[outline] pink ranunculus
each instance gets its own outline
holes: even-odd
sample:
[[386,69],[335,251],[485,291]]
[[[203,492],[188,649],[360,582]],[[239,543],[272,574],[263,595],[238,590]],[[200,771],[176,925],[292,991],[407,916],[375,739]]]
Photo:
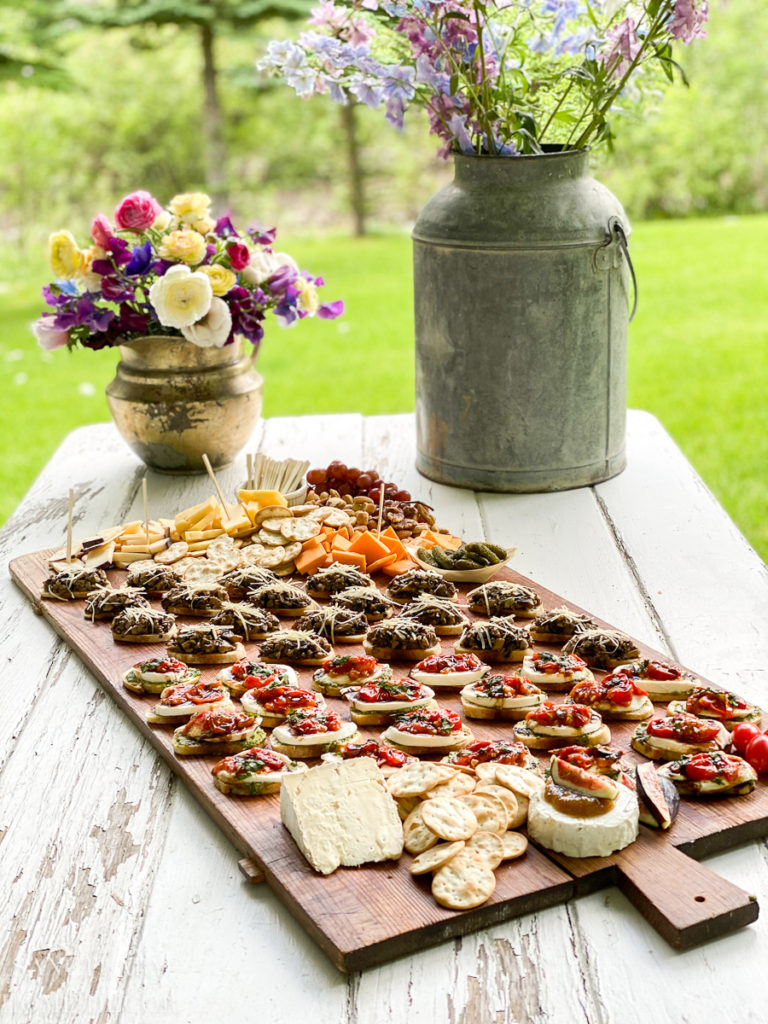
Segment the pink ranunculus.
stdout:
[[50,316],[42,316],[30,326],[41,348],[51,350],[68,345],[69,335],[67,331],[53,327],[54,318]]
[[102,249],[107,250],[109,241],[114,235],[111,223],[107,217],[103,214],[98,214],[93,220],[91,224],[91,235],[94,243]]
[[229,257],[232,270],[236,272],[243,270],[249,264],[251,255],[247,245],[241,242],[230,242],[227,246],[226,252]]
[[116,207],[114,213],[115,223],[119,229],[140,233],[148,229],[162,210],[161,205],[151,194],[143,190],[139,190],[124,197]]

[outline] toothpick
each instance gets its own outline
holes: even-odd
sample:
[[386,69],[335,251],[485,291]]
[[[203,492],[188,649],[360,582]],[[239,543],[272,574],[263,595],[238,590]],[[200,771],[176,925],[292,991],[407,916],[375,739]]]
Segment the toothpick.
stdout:
[[382,480],[382,484],[380,488],[378,516],[377,535],[380,536],[382,531],[383,513],[385,494],[385,488]]
[[253,476],[253,457],[250,453],[246,454],[247,470],[246,489],[254,489]]
[[68,517],[66,555],[66,562],[69,563],[72,561],[72,543],[73,521],[74,491],[71,487],[69,491]]
[[147,548],[150,545],[149,532],[148,497],[146,475],[142,478],[142,489],[144,508],[144,516],[145,536]]
[[215,489],[222,512],[222,526],[224,520],[228,519],[228,514],[226,502],[210,463],[210,461],[206,453],[203,453],[202,460]]

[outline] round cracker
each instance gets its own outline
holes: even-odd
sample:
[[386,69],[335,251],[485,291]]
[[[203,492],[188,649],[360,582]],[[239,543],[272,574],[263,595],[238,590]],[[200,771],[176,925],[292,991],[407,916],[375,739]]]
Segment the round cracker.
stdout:
[[527,837],[518,832],[508,831],[501,838],[504,850],[503,855],[504,860],[514,859],[521,856],[526,852],[528,845],[528,841]]
[[410,866],[410,874],[419,875],[439,870],[450,860],[464,849],[466,845],[464,841],[457,841],[452,843],[442,843],[432,847],[415,857]]
[[311,510],[306,515],[306,517],[322,523],[334,512],[334,508],[327,506],[313,506]]
[[193,564],[186,566],[182,574],[186,582],[187,581],[202,583],[212,582],[217,579],[222,574],[222,570],[218,563],[213,563],[202,560]]
[[434,875],[432,883],[432,894],[439,904],[450,909],[462,910],[480,906],[488,900],[495,890],[496,880],[493,871],[487,867],[481,854],[464,850],[455,856]]
[[157,567],[155,558],[147,556],[147,558],[134,561],[129,563],[128,570],[129,576],[134,572],[139,572],[145,570],[154,569]]
[[501,801],[507,812],[508,821],[507,828],[518,827],[525,819],[527,815],[527,799],[522,797],[526,804],[524,815],[520,819],[520,806],[516,794],[505,787],[490,783],[482,783],[475,788],[475,794],[488,794]]
[[220,554],[226,556],[230,555],[235,549],[235,543],[234,538],[225,533],[212,539],[207,548],[208,557],[216,556]]
[[253,518],[254,526],[260,526],[267,520],[275,520],[292,517],[293,513],[288,507],[280,505],[268,505],[261,508],[256,512]]
[[311,504],[301,504],[297,505],[294,505],[289,508],[294,517],[302,517],[308,515],[309,513],[317,510],[318,506]]
[[509,818],[505,805],[493,795],[475,793],[459,798],[461,802],[475,817],[479,829],[503,834],[507,829]]
[[333,528],[337,528],[349,525],[352,525],[353,521],[347,513],[340,509],[331,508],[329,513],[324,519],[324,524]]
[[252,543],[241,550],[241,559],[245,565],[253,565],[260,566],[262,558],[266,552],[265,546],[259,543]]
[[[260,530],[266,530],[270,532],[280,534],[282,523],[286,521],[283,517],[279,518],[272,517],[262,520],[260,526]],[[282,538],[279,542],[282,543]]]
[[297,518],[285,519],[281,521],[280,533],[285,540],[292,541],[306,541],[318,535],[321,530],[320,522],[304,517]]
[[420,796],[451,776],[446,770],[445,766],[430,762],[414,761],[407,764],[391,775],[387,781],[387,785],[391,795],[397,799],[414,796]]
[[474,791],[475,787],[475,779],[469,775],[464,773],[456,772],[452,778],[440,783],[432,789],[423,795],[423,799],[432,799],[439,796],[449,796],[456,797],[466,795]]
[[496,868],[504,858],[504,847],[502,836],[495,832],[479,829],[466,843],[466,849],[478,851],[487,861],[487,866],[492,870]]
[[184,541],[178,541],[173,543],[166,549],[157,553],[154,558],[154,561],[160,564],[167,565],[174,564],[187,555],[189,551],[189,545]]
[[263,545],[267,549],[271,547],[282,546],[284,538],[281,533],[271,531],[262,527],[254,534],[259,543]]
[[282,564],[285,560],[285,548],[282,546],[277,546],[265,552],[260,561],[260,565],[266,568],[273,568],[278,565]]
[[420,854],[438,843],[438,836],[424,823],[422,813],[422,806],[420,802],[408,816],[403,823],[404,846],[407,851],[413,854]]
[[495,781],[497,762],[483,762],[476,765],[474,771],[480,781],[492,783]]
[[241,555],[239,551],[233,550],[230,555],[217,554],[212,557],[209,553],[207,561],[214,565],[220,570],[220,574],[239,568],[243,564]]
[[302,550],[302,543],[299,541],[284,543],[285,555],[285,560],[286,562],[295,560],[300,554]]
[[402,821],[406,820],[410,814],[420,802],[420,796],[408,796],[396,799],[398,813]]
[[465,803],[468,797],[439,797],[425,802],[421,806],[423,824],[440,838],[450,841],[465,840],[471,837],[478,828],[478,821],[470,806]]
[[529,770],[516,766],[504,764],[496,764],[495,781],[516,793],[530,798],[535,792],[543,790],[545,785],[543,780]]

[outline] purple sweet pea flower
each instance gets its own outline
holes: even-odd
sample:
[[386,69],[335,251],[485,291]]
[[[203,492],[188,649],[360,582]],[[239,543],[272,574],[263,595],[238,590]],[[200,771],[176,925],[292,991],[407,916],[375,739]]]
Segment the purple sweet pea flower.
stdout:
[[145,274],[151,265],[152,259],[152,249],[150,241],[148,240],[141,245],[134,248],[130,260],[124,269],[124,273],[129,276],[140,276]]
[[341,299],[330,302],[321,304],[317,313],[318,318],[331,320],[336,318],[343,314],[344,310],[344,303]]
[[708,18],[708,0],[677,0],[669,27],[670,34],[685,44],[691,43],[694,38],[706,38],[706,30],[704,26]]
[[239,237],[238,233],[231,222],[229,211],[218,219],[214,227],[213,233],[218,237],[222,238]]
[[299,293],[291,288],[298,275],[294,268],[285,264],[272,274],[268,278],[266,283],[269,291],[274,295],[284,293],[287,297],[291,291],[294,291],[294,297]]
[[271,246],[275,241],[277,230],[275,227],[265,229],[258,225],[254,225],[246,229],[246,233],[251,237],[254,243],[266,246]]

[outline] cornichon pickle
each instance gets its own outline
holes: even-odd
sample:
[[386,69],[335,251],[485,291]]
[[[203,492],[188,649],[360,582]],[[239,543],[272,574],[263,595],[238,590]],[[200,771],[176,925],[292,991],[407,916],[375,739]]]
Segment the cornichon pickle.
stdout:
[[438,545],[435,545],[432,549],[432,553],[435,565],[441,568],[450,569],[454,567],[454,562],[451,556],[452,553],[447,551]]
[[434,557],[431,550],[421,547],[417,549],[417,556],[423,561],[427,563],[432,565],[436,565]]
[[457,570],[471,570],[483,567],[472,559],[466,558],[460,558],[453,563],[453,568]]
[[468,550],[478,557],[484,559],[486,564],[491,565],[496,564],[500,561],[499,557],[490,545],[480,542],[468,545]]
[[496,556],[497,554],[499,560],[505,560],[507,557],[507,553],[506,549],[496,544],[489,543],[486,545]]

